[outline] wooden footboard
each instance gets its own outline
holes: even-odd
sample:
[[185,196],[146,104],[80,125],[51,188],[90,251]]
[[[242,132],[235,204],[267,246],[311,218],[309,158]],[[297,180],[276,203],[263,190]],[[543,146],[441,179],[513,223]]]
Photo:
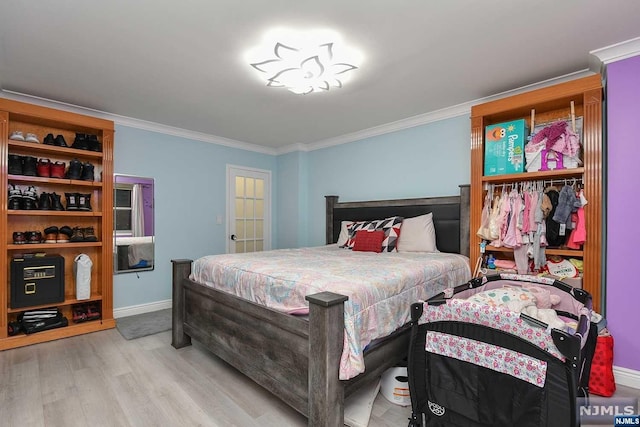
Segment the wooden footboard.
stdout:
[[[177,348],[191,344],[191,339],[197,340],[211,351],[307,417],[311,426],[344,426],[344,400],[369,382],[379,379],[384,371],[396,365],[408,355],[410,328],[386,338],[383,344],[372,346],[364,352],[366,372],[348,381],[339,381],[339,366],[344,343],[344,304],[346,296],[325,292],[306,296],[309,306],[309,319],[288,315],[189,280],[192,260],[173,260],[173,324],[172,345]],[[438,248],[443,251],[468,254],[468,186],[461,186],[461,196],[366,202],[338,203],[338,196],[327,196],[327,243],[336,243],[342,220],[382,218],[399,214],[407,218],[432,212],[437,233]]]
[[344,303],[346,296],[325,292],[308,296],[310,311],[308,320],[275,311],[223,292],[190,281],[191,260],[173,260],[173,293],[172,344],[176,349],[191,344],[192,337],[211,351],[307,417],[311,426],[342,426],[344,422],[344,398],[379,376],[384,370],[396,364],[406,353],[408,346],[408,334],[394,338],[393,345],[377,348],[364,357],[368,372],[348,381],[339,381],[340,359],[344,342]]

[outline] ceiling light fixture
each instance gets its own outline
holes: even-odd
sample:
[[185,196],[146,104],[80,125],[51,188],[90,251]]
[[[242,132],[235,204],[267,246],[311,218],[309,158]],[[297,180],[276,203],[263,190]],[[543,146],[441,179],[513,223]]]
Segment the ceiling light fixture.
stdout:
[[[266,80],[268,87],[283,87],[297,94],[305,94],[328,91],[332,88],[341,88],[346,81],[351,77],[352,71],[359,67],[361,60],[361,55],[354,49],[346,48],[337,34],[327,30],[301,33],[282,30],[274,30],[266,36],[264,43],[252,49],[247,55],[249,61],[252,67],[257,70],[261,79]],[[256,61],[257,57],[264,59]]]

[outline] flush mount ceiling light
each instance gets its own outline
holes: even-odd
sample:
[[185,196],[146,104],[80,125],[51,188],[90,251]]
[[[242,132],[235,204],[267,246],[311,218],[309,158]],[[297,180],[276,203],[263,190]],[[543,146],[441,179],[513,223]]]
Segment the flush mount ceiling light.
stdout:
[[326,30],[302,33],[283,30],[274,30],[268,34],[262,44],[252,49],[247,55],[250,65],[255,69],[262,80],[266,80],[268,87],[283,87],[297,94],[304,94],[327,91],[333,88],[341,88],[361,62],[361,55],[354,49],[347,48],[337,34]]

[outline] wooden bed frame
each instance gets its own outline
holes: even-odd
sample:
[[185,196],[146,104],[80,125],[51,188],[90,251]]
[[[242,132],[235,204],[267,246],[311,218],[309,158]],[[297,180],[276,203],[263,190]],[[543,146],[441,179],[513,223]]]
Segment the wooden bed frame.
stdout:
[[[308,319],[282,313],[189,280],[192,260],[173,260],[173,283],[172,344],[176,349],[190,345],[192,337],[211,351],[307,417],[311,426],[344,426],[344,400],[364,385],[380,377],[383,372],[406,358],[409,346],[409,328],[393,334],[365,351],[366,372],[346,381],[339,380],[339,363],[343,349],[344,329],[344,302],[347,296],[326,292],[306,296],[310,310]],[[408,217],[433,212],[439,251],[469,254],[469,186],[461,186],[460,196],[366,202],[338,203],[338,196],[326,196],[327,216],[327,244],[337,242],[341,220],[357,220],[378,219],[393,215]]]

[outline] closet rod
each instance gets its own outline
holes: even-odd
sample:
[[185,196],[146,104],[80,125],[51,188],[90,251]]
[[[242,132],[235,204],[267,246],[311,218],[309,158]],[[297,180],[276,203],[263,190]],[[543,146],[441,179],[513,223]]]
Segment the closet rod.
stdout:
[[512,182],[498,183],[485,183],[484,190],[504,188],[510,188],[518,187],[522,188],[522,186],[527,185],[542,185],[546,186],[553,185],[570,185],[583,184],[583,180],[582,176],[577,178],[564,178],[542,179],[535,179],[523,181]]

